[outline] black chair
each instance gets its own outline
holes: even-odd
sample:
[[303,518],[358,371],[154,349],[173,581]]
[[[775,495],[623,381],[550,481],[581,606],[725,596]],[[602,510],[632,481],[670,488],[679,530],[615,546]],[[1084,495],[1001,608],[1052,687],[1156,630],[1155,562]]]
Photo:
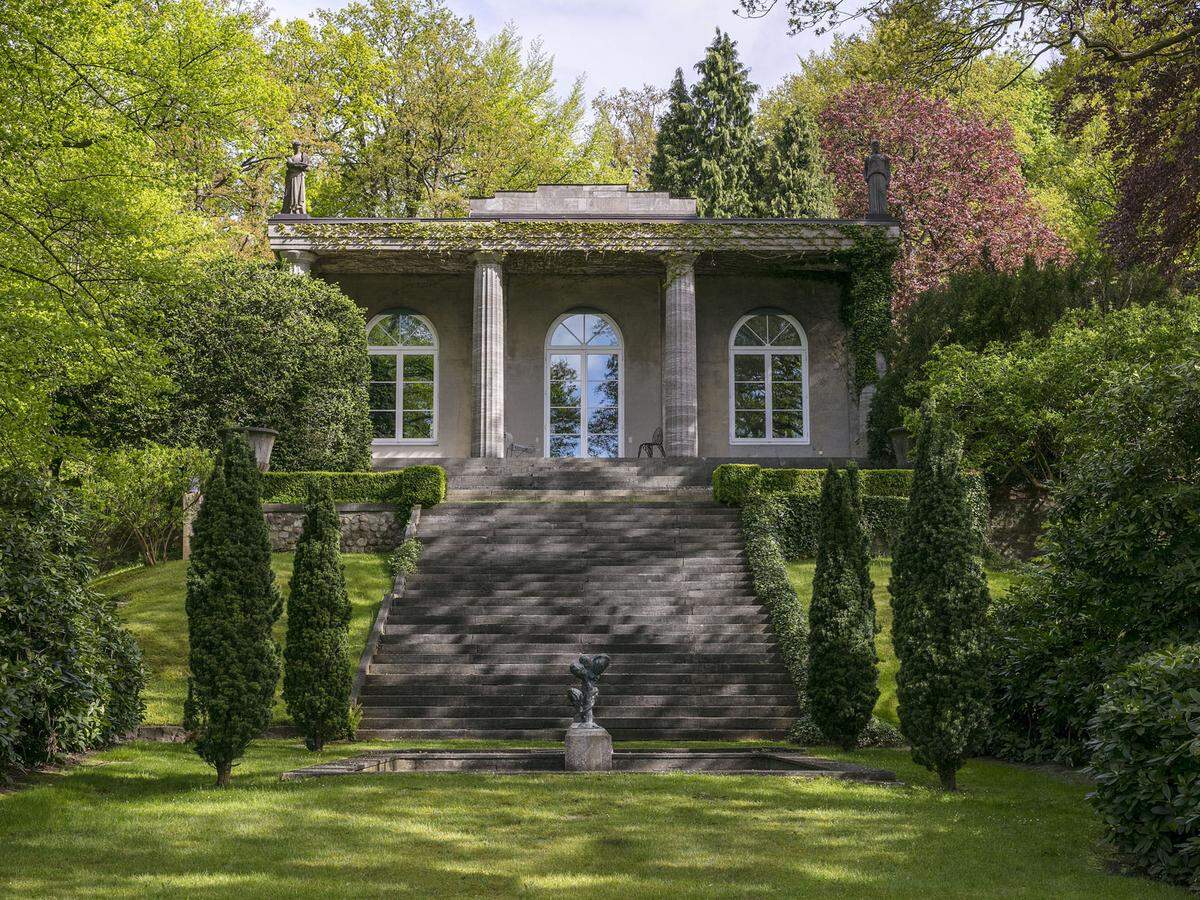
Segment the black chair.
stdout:
[[665,449],[663,445],[663,430],[659,426],[654,432],[651,441],[640,443],[638,453],[638,458],[642,457],[643,451],[646,451],[648,457],[654,458],[654,448],[657,447],[662,457],[666,457]]

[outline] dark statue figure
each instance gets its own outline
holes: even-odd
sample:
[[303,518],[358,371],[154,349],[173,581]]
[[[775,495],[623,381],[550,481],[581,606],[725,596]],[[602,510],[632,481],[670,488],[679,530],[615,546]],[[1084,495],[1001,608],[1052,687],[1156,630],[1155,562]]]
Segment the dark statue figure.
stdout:
[[599,693],[597,683],[600,676],[607,668],[611,661],[609,656],[602,654],[591,657],[581,655],[577,661],[571,664],[570,673],[581,680],[582,688],[570,688],[567,695],[576,709],[576,717],[572,727],[597,727],[593,717],[595,703]]
[[868,219],[879,219],[886,220],[891,218],[888,209],[888,191],[891,175],[890,158],[881,152],[878,140],[871,143],[871,155],[867,157],[864,163],[864,178],[868,186]]
[[285,158],[286,174],[282,214],[294,216],[307,216],[305,173],[313,166],[309,154],[301,152],[299,140],[292,143],[293,155]]

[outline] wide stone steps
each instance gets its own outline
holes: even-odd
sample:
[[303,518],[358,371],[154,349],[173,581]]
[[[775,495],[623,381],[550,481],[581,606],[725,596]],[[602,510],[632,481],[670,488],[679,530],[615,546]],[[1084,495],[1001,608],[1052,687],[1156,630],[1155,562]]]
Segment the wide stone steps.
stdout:
[[[359,733],[368,738],[501,737],[560,738],[572,715],[565,691],[575,684],[566,669],[581,654],[608,653],[613,662],[601,680],[597,719],[618,738],[737,738],[782,736],[795,714],[795,691],[783,665],[766,612],[754,596],[736,511],[689,499],[682,502],[449,502],[424,511],[417,531],[423,547],[418,570],[392,605],[358,698],[364,711]],[[535,473],[542,487],[563,475],[560,469],[553,478]],[[561,483],[585,483],[577,470]],[[536,477],[520,472],[507,480]]]

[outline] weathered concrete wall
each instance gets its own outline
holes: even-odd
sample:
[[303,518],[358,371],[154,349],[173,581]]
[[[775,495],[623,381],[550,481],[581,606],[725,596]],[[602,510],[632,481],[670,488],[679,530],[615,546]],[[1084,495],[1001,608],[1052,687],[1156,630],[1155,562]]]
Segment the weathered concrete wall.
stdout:
[[[857,421],[857,405],[850,402],[844,328],[839,317],[842,286],[838,277],[814,273],[802,277],[744,276],[696,276],[700,457],[841,457],[857,455],[852,448],[851,421]],[[795,317],[807,333],[809,359],[809,409],[811,440],[809,444],[731,444],[729,437],[729,342],[732,329],[740,318],[758,308],[777,308]]]
[[[341,531],[340,549],[344,552],[373,553],[391,552],[402,542],[406,520],[397,516],[395,507],[382,504],[339,504],[338,509]],[[303,529],[304,511],[303,505],[283,504],[264,504],[264,515],[269,528],[272,552],[289,552],[294,550]]]

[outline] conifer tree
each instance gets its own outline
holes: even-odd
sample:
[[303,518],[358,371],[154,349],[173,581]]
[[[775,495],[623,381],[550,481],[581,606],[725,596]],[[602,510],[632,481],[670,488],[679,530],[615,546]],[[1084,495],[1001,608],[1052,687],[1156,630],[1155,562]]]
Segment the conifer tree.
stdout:
[[808,689],[812,719],[826,737],[844,749],[852,749],[869,721],[878,696],[873,587],[869,573],[869,542],[861,522],[861,503],[857,470],[842,472],[830,465],[825,474],[820,500],[819,540],[810,611],[810,637]]
[[918,436],[913,481],[905,521],[896,545],[889,588],[892,597],[893,639],[900,665],[896,683],[901,731],[910,742],[914,760],[937,773],[945,790],[956,790],[956,772],[962,765],[985,718],[985,616],[989,598],[981,561],[981,538],[969,498],[969,485],[961,469],[961,441],[930,404],[925,404]]
[[188,618],[189,654],[188,701],[185,708],[185,726],[194,736],[196,753],[217,771],[217,786],[228,785],[233,763],[243,755],[250,741],[269,725],[279,673],[279,650],[271,629],[281,613],[281,599],[271,572],[269,534],[261,509],[259,476],[250,447],[239,433],[226,432],[221,453],[204,490],[204,500],[194,524],[193,548],[187,575],[186,611]]
[[691,133],[692,105],[684,80],[682,69],[677,68],[668,93],[668,107],[659,124],[655,142],[655,149],[649,165],[649,179],[652,190],[666,191],[676,196],[683,197],[693,196],[695,180],[695,148]]
[[746,217],[754,214],[756,143],[752,117],[752,99],[758,87],[749,81],[748,71],[739,59],[735,41],[718,29],[713,42],[707,49],[705,57],[696,67],[700,77],[692,89],[691,134],[696,164],[696,178],[694,188],[700,214],[711,217]]
[[815,121],[803,104],[797,104],[766,145],[761,168],[761,182],[758,213],[765,217],[804,218],[811,217],[835,217],[837,213],[833,197],[832,181],[826,173]]
[[309,750],[321,750],[326,741],[345,737],[349,731],[351,676],[347,664],[348,634],[351,608],[339,555],[340,531],[338,516],[328,484],[310,483],[302,534],[297,545],[287,605],[288,612],[283,694],[289,713],[305,737]]

